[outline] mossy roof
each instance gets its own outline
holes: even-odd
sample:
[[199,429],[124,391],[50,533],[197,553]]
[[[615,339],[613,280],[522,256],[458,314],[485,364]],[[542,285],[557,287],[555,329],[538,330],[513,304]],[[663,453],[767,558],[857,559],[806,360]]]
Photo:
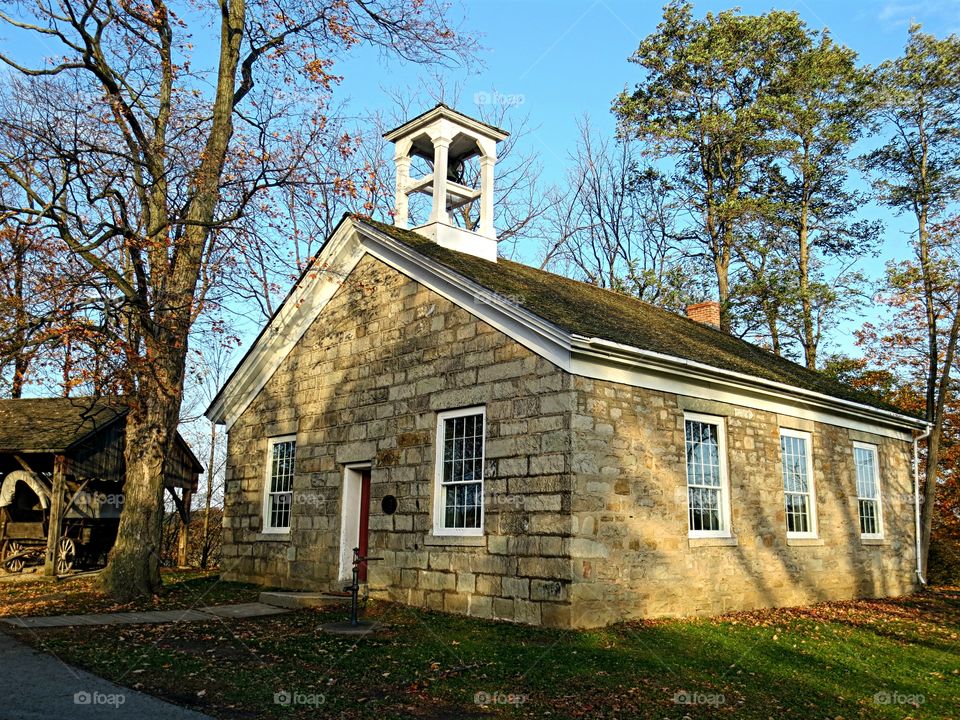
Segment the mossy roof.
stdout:
[[127,407],[120,398],[99,398],[81,397],[77,398],[8,399],[0,400],[0,452],[63,452],[93,433],[100,431],[127,413]]
[[528,311],[570,333],[590,338],[598,338],[755,377],[910,416],[902,410],[885,403],[873,395],[853,389],[820,372],[811,370],[716,328],[700,323],[629,296],[504,259],[494,262],[445,248],[418,233],[364,218],[355,218],[490,291],[509,298]]
[[[94,397],[0,399],[0,453],[44,453],[67,454],[81,443],[126,416],[129,411],[128,401],[123,396],[102,396]],[[167,471],[168,478],[190,477],[188,473],[201,473],[205,469],[184,439],[177,433],[177,444],[181,451]]]

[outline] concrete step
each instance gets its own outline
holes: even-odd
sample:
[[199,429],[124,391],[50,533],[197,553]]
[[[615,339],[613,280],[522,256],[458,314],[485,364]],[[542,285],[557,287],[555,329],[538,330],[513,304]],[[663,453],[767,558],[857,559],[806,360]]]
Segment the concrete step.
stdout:
[[321,592],[287,591],[264,591],[259,594],[259,602],[279,607],[294,609],[312,607],[319,607],[342,603],[350,603],[350,595],[338,595]]

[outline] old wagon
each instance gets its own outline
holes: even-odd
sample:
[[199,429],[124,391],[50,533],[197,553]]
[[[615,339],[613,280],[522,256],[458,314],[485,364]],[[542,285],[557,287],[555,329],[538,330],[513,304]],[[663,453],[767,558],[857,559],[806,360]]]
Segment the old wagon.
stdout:
[[[123,505],[125,476],[124,446],[127,405],[121,397],[0,400],[0,565],[6,572],[20,572],[29,564],[44,564],[48,573],[62,575],[77,567],[91,568],[103,565],[115,542]],[[178,433],[165,473],[165,485],[179,508],[188,508],[190,494],[195,491],[202,467]]]
[[[94,567],[103,564],[116,539],[120,516],[122,494],[117,493],[113,483],[90,479],[80,481],[69,479],[65,482],[66,494],[59,537],[56,542],[56,573],[61,576],[75,567]],[[7,473],[0,485],[0,560],[8,572],[19,572],[29,562],[43,562],[46,552],[52,494],[52,480],[24,470]]]

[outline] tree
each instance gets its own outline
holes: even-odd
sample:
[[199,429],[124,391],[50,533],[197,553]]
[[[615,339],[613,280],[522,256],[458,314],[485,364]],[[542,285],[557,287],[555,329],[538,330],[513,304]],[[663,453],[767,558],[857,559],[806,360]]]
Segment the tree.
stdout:
[[[106,590],[120,599],[154,592],[160,584],[158,555],[163,507],[163,473],[179,419],[190,330],[202,312],[229,250],[223,230],[254,209],[263,190],[293,183],[303,156],[286,143],[288,129],[300,128],[307,136],[323,134],[324,108],[337,78],[331,73],[333,60],[362,42],[412,61],[458,60],[472,48],[446,21],[445,9],[433,3],[409,3],[396,0],[308,0],[299,3],[219,0],[215,9],[193,6],[182,16],[163,0],[142,4],[64,0],[56,4],[15,3],[0,14],[5,30],[58,49],[53,60],[37,63],[1,52],[1,59],[19,79],[8,83],[8,95],[20,99],[20,113],[0,112],[0,130],[19,151],[0,155],[0,172],[18,191],[18,202],[5,200],[0,212],[40,226],[58,240],[62,251],[90,268],[105,291],[103,312],[117,318],[109,336],[123,358],[123,387],[133,401],[127,420],[125,505],[118,537],[101,580]],[[213,70],[202,71],[206,56],[195,65],[191,33],[213,35]]]
[[765,202],[755,190],[758,176],[769,160],[772,147],[771,124],[775,119],[770,99],[784,68],[793,63],[808,43],[808,33],[797,13],[776,11],[758,16],[742,16],[733,11],[707,15],[701,20],[694,20],[690,2],[675,0],[665,7],[663,18],[655,33],[644,39],[630,60],[643,68],[644,76],[633,92],[622,92],[613,105],[620,122],[622,134],[636,136],[647,144],[647,152],[656,159],[675,163],[676,181],[699,218],[698,239],[714,269],[721,308],[721,326],[730,331],[730,266],[736,252],[737,228]]
[[810,38],[805,47],[784,67],[768,99],[775,140],[773,159],[763,186],[772,199],[765,215],[783,237],[780,246],[784,270],[789,269],[789,281],[782,283],[788,295],[776,294],[777,303],[791,309],[778,315],[802,350],[803,361],[809,369],[815,369],[824,325],[844,303],[847,294],[837,291],[844,287],[844,273],[838,273],[839,283],[815,278],[829,261],[840,262],[872,252],[880,230],[880,223],[854,219],[858,208],[866,201],[864,194],[846,188],[851,164],[849,153],[867,123],[863,99],[867,76],[857,68],[855,52],[834,43],[824,30],[816,41]]
[[925,417],[933,426],[927,445],[922,531],[924,567],[936,508],[937,482],[946,407],[951,389],[951,372],[956,352],[960,317],[952,298],[950,252],[955,260],[960,248],[954,240],[960,228],[957,219],[941,224],[935,238],[930,225],[943,216],[960,196],[960,39],[955,34],[940,40],[913,25],[902,57],[883,63],[875,73],[870,101],[879,128],[886,133],[885,142],[863,158],[865,167],[874,173],[874,186],[880,200],[899,212],[911,213],[917,223],[913,244],[915,263],[892,269],[887,280],[896,297],[920,314],[919,319],[925,337],[922,359]]
[[556,198],[548,215],[552,241],[543,248],[541,266],[559,266],[566,273],[598,286],[626,293],[660,306],[682,311],[687,304],[701,300],[705,291],[696,261],[685,253],[686,236],[678,234],[678,216],[684,212],[666,178],[652,168],[642,166],[635,140],[628,138],[613,140],[599,135],[591,128],[588,118],[579,122],[580,137],[563,190],[555,190]]
[[881,297],[893,316],[880,327],[868,323],[858,334],[858,341],[870,358],[867,368],[873,370],[872,381],[887,400],[919,415],[927,414],[927,388],[931,362],[926,321],[928,308],[932,307],[939,355],[933,362],[936,381],[931,433],[924,458],[925,476],[922,519],[923,531],[924,569],[933,526],[941,519],[955,532],[960,526],[960,478],[957,474],[960,445],[960,394],[956,377],[960,363],[957,351],[960,334],[960,217],[933,227],[928,236],[926,272],[920,259],[919,240],[913,243],[914,259],[888,263],[885,290]]

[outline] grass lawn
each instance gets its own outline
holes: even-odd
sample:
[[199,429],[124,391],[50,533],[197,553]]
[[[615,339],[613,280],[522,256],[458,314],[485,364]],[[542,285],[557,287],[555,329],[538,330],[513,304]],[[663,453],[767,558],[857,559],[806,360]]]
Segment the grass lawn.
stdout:
[[[344,618],[344,609],[310,610],[253,620],[154,626],[80,627],[65,630],[17,631],[18,636],[67,660],[114,680],[222,718],[455,718],[459,720],[492,716],[570,718],[777,718],[817,719],[960,718],[960,588],[937,588],[911,598],[822,604],[811,608],[745,612],[713,619],[632,623],[590,632],[559,631],[475,620],[383,603],[370,604],[367,615],[384,623],[384,630],[360,640],[331,636],[319,631],[321,623]],[[248,587],[219,591],[243,597]]]
[[187,571],[163,570],[164,589],[157,596],[129,603],[119,603],[98,591],[96,574],[72,576],[61,579],[46,578],[38,575],[33,578],[0,575],[0,616],[41,616],[82,613],[98,613],[155,610],[183,609],[207,605],[256,601],[260,588],[253,585],[220,582],[216,571]]

